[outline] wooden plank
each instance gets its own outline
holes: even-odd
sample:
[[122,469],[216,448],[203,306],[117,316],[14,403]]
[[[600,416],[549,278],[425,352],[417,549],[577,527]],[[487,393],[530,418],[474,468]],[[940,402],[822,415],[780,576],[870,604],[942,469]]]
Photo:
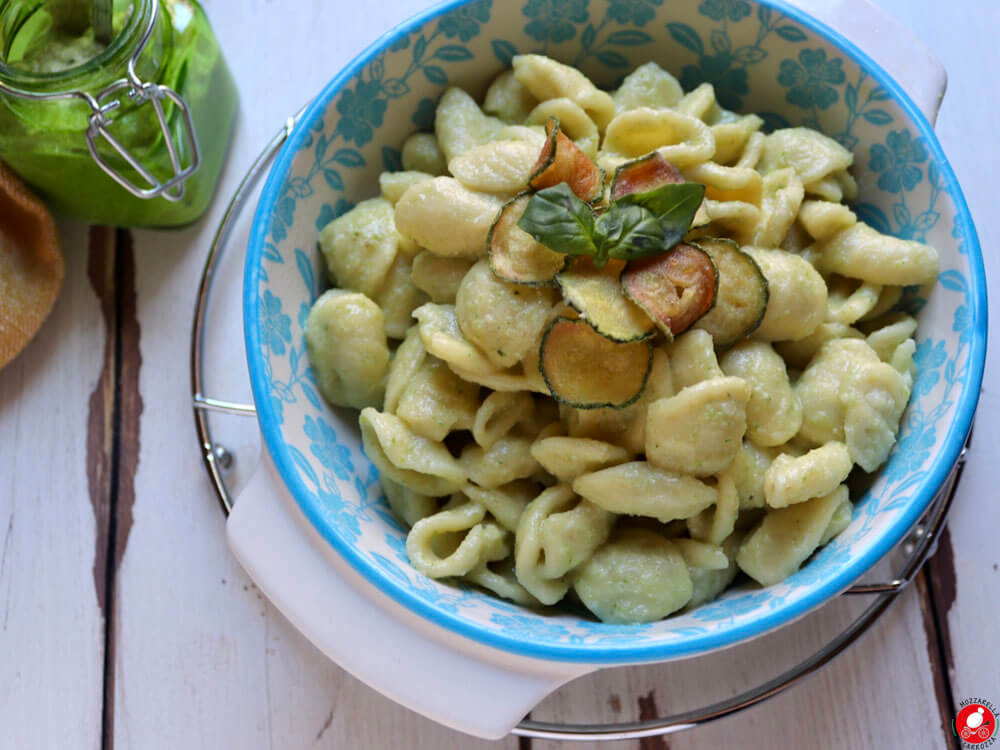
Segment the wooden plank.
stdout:
[[[139,454],[132,525],[118,577],[115,637],[113,742],[120,747],[364,747],[465,748],[518,746],[515,738],[501,743],[480,743],[439,726],[391,703],[341,671],[304,639],[255,589],[226,549],[223,520],[202,469],[189,408],[187,359],[190,313],[205,251],[225,204],[245,168],[273,133],[355,53],[384,30],[388,18],[404,18],[426,4],[423,0],[383,3],[376,15],[364,3],[339,7],[334,25],[324,3],[303,3],[291,14],[288,5],[258,1],[206,3],[242,92],[242,110],[225,179],[209,218],[190,228],[174,233],[134,232],[136,280],[142,361],[138,387],[145,405],[138,435],[122,435]],[[220,328],[211,330],[210,351],[224,349],[211,372],[210,394],[233,399],[247,398],[240,311],[241,254],[234,250],[214,302],[223,309]],[[244,478],[256,461],[258,438],[252,420],[213,423],[236,453],[235,477]],[[234,238],[233,248],[240,248],[246,225]]]
[[[991,647],[1000,605],[995,594],[1000,583],[1000,546],[997,542],[997,530],[1000,526],[1000,506],[997,502],[993,466],[1000,437],[1000,390],[996,385],[1000,370],[1000,353],[994,345],[987,350],[987,366],[974,437],[949,526],[929,567],[934,629],[950,679],[951,697],[955,703],[971,698],[983,698],[1000,704],[1000,650]],[[954,168],[970,206],[986,256],[990,291],[997,291],[1000,272],[990,256],[1000,241],[1000,222],[996,219],[993,172],[983,166],[1000,164],[1000,149],[991,124],[996,104],[982,93],[1000,71],[996,59],[995,40],[982,29],[995,29],[1000,23],[1000,6],[994,3],[968,5],[965,13],[927,0],[878,0],[882,5],[927,41],[949,71],[949,85],[937,124],[938,136]],[[995,303],[990,316],[992,331],[999,330]]]
[[0,723],[5,747],[100,747],[104,638],[102,607],[104,593],[110,458],[110,415],[101,404],[113,389],[106,323],[102,311],[108,301],[102,273],[113,254],[113,234],[102,229],[91,233],[77,222],[59,222],[59,232],[66,263],[65,284],[50,318],[29,347],[0,373]]

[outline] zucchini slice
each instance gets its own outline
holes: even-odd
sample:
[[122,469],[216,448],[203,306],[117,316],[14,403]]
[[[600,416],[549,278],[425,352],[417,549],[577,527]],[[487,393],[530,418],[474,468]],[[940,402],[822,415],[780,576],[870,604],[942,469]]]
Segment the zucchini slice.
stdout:
[[685,244],[679,244],[666,254],[630,262],[621,277],[621,284],[626,294],[653,319],[670,338],[688,329],[715,305],[718,282],[718,271],[710,256],[701,249]]
[[687,182],[683,174],[656,150],[647,155],[621,165],[616,169],[611,186],[611,201],[617,200],[627,194],[647,192],[655,189],[665,184],[677,184]]
[[728,348],[754,331],[764,318],[769,298],[768,282],[756,261],[748,254],[742,251],[736,242],[726,239],[701,239],[696,245],[711,257],[717,268],[719,278],[716,306],[697,322],[697,326],[712,334],[716,348]]
[[595,202],[603,196],[604,173],[574,142],[561,132],[558,118],[550,117],[546,125],[546,140],[529,181],[530,187],[538,191],[565,182],[580,199],[589,202]]
[[530,199],[530,194],[522,193],[504,205],[488,234],[487,245],[490,267],[496,276],[508,282],[536,286],[551,284],[557,273],[567,265],[569,256],[551,250],[535,240],[532,236],[520,229],[517,224]]
[[620,281],[620,275],[625,266],[623,261],[611,259],[603,269],[597,270],[589,257],[580,256],[555,276],[564,298],[599,334],[617,342],[628,342],[648,338],[655,330],[655,324],[644,311],[625,296]]
[[648,340],[620,343],[599,334],[585,321],[558,317],[549,326],[543,335],[540,346],[539,370],[552,396],[560,402],[579,409],[622,408],[634,403],[644,390],[651,369],[653,348]]

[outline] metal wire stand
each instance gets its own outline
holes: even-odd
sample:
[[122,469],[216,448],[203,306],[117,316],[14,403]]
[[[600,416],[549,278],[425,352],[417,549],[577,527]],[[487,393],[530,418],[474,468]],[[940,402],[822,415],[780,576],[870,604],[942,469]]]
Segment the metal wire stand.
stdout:
[[[828,664],[864,634],[910,584],[924,563],[933,553],[945,524],[966,460],[967,442],[943,485],[928,508],[896,551],[902,553],[903,561],[898,573],[888,581],[856,584],[842,594],[874,596],[872,602],[840,633],[806,659],[775,677],[735,696],[700,708],[648,720],[607,724],[559,724],[525,719],[513,730],[513,734],[526,737],[567,741],[606,741],[635,739],[681,732],[739,712],[761,703],[792,688]],[[197,296],[191,338],[190,358],[192,397],[195,426],[203,460],[223,512],[227,517],[235,502],[225,479],[231,468],[232,458],[226,448],[213,440],[208,414],[216,413],[251,417],[257,415],[253,405],[208,397],[204,393],[204,344],[208,304],[219,263],[234,224],[264,169],[284,144],[302,111],[288,120],[260,154],[244,176],[221,221],[208,252]]]

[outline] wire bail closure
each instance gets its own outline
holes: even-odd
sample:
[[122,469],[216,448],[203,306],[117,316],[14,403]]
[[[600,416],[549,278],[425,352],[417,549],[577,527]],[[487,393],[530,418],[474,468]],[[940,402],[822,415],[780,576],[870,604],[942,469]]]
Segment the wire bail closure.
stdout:
[[[87,100],[92,109],[86,136],[89,153],[100,168],[119,185],[138,198],[148,199],[160,196],[174,203],[183,198],[185,191],[184,181],[199,168],[201,159],[192,117],[186,103],[180,95],[167,86],[141,81],[134,72],[134,58],[129,63],[128,78],[119,80],[99,92],[96,98],[88,97]],[[148,103],[152,105],[169,155],[173,176],[164,181],[158,179],[110,132],[109,127],[114,122],[109,116],[120,107],[121,99],[101,102],[124,89],[137,108]],[[165,98],[171,100],[180,112],[181,135],[191,153],[191,163],[182,168],[177,146],[173,139],[162,103]],[[100,153],[97,147],[98,138],[102,138],[149,184],[147,188],[140,187],[116,170]]]
[[[129,59],[126,76],[110,84],[95,95],[79,90],[42,94],[15,88],[0,81],[0,92],[20,98],[36,101],[48,101],[74,98],[83,100],[91,108],[85,138],[90,155],[103,172],[134,196],[143,199],[162,197],[169,202],[178,202],[184,197],[186,180],[197,171],[201,163],[201,155],[191,113],[184,99],[168,86],[141,80],[136,71],[136,64],[152,36],[159,13],[159,3],[154,0],[149,20],[139,43]],[[171,164],[172,177],[161,181],[131,153],[109,130],[114,121],[111,115],[121,107],[121,98],[108,99],[124,90],[136,108],[149,104],[153,107]],[[123,160],[147,183],[149,187],[140,187],[115,168],[98,150],[99,139],[106,141]],[[180,131],[177,143],[173,138],[163,105],[165,99],[170,101],[178,108]],[[186,143],[191,156],[188,166],[182,166],[179,148],[181,142]]]

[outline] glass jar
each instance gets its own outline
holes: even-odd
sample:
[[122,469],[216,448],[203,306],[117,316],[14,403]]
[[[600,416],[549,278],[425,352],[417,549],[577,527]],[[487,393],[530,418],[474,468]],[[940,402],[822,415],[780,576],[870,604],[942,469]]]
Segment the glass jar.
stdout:
[[[59,30],[59,11],[64,13],[67,1],[88,6],[91,0],[46,0],[40,4],[53,10],[47,25],[37,22],[34,59],[27,58],[17,37],[0,41],[0,158],[44,197],[52,209],[94,223],[122,226],[168,227],[191,223],[205,211],[215,189],[228,148],[237,108],[236,87],[204,12],[195,0],[115,0],[115,36],[103,50],[94,42],[87,15],[83,33]],[[23,19],[3,18],[4,13],[19,11],[17,0],[0,1],[0,31]]]

